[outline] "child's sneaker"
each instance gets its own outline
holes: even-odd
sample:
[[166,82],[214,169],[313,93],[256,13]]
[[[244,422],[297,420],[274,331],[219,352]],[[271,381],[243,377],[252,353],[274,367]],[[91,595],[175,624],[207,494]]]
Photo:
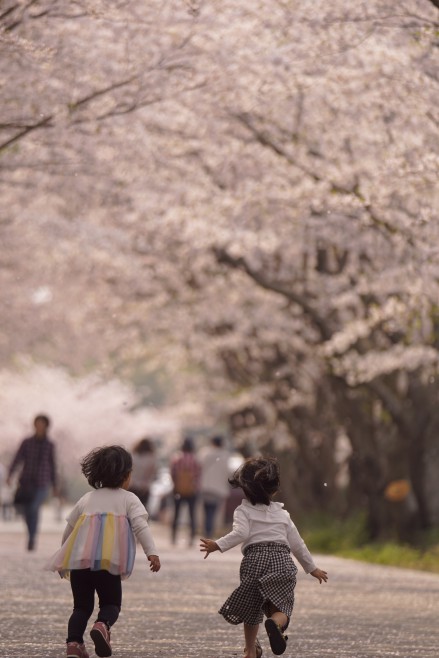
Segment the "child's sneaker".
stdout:
[[106,658],[112,655],[112,651],[110,641],[110,632],[107,626],[104,622],[98,621],[93,625],[91,632],[90,630],[90,635],[94,643],[96,655],[101,658]]
[[77,642],[67,642],[66,658],[89,658],[89,655],[85,647],[84,643],[81,644]]

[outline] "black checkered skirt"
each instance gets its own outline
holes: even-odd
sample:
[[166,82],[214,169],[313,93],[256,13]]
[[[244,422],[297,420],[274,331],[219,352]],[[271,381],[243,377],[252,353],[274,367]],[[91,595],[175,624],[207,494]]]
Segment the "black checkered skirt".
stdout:
[[231,624],[246,623],[250,625],[256,625],[262,623],[264,614],[270,616],[270,603],[287,616],[289,621],[293,611],[297,569],[290,554],[290,550],[287,545],[275,542],[250,544],[244,551],[244,555],[240,569],[240,586],[232,592],[218,612]]

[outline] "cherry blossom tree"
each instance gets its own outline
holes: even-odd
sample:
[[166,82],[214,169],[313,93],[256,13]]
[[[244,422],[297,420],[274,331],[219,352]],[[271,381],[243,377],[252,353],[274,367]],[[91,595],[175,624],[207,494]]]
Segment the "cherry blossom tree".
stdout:
[[438,284],[438,19],[437,3],[426,0],[376,0],[356,3],[286,0],[233,3],[132,1],[114,3],[10,0],[1,7],[2,95],[0,174],[3,196],[1,283],[4,325],[0,354],[5,367],[23,353],[80,373],[91,371],[133,379],[134,373],[166,375],[170,399],[197,398],[210,415],[230,416],[237,436],[283,455],[285,491],[291,507],[340,509],[340,476],[350,468],[349,502],[368,508],[371,536],[382,534],[396,505],[382,505],[387,483],[401,478],[410,482],[411,495],[397,505],[399,536],[439,521],[437,424]]

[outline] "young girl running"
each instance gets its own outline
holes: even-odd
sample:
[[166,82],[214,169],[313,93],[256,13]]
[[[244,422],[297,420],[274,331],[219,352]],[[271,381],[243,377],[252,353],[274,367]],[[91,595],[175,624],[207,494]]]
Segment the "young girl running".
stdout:
[[51,559],[46,568],[59,572],[62,577],[70,578],[74,607],[68,623],[67,658],[90,658],[82,639],[94,607],[94,595],[96,591],[99,599],[99,613],[90,633],[95,646],[95,654],[100,657],[111,656],[110,628],[116,621],[120,613],[122,596],[121,579],[127,579],[133,570],[136,547],[135,536],[140,543],[150,563],[150,570],[157,573],[161,565],[147,521],[148,515],[145,508],[135,494],[127,491],[132,467],[132,456],[121,446],[109,446],[96,449],[87,454],[81,463],[83,473],[94,490],[85,494],[77,503],[68,517],[60,548]]
[[321,582],[326,582],[328,577],[326,572],[316,567],[311,556],[283,504],[271,500],[280,487],[279,465],[274,458],[254,458],[246,460],[229,480],[233,488],[241,487],[246,498],[235,511],[232,532],[217,540],[201,539],[200,550],[206,553],[205,558],[211,553],[218,550],[222,552],[242,543],[243,558],[240,569],[241,584],[228,598],[219,611],[230,624],[244,623],[245,658],[260,658],[263,651],[256,636],[265,612],[266,617],[265,626],[272,651],[278,656],[285,652],[287,637],[283,634],[289,623],[293,608],[297,569],[290,555],[290,550],[305,570]]

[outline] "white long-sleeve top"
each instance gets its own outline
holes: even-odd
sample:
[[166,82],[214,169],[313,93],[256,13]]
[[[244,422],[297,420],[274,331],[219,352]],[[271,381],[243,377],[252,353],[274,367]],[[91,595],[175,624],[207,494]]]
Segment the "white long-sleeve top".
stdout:
[[308,549],[300,535],[289,514],[284,508],[283,502],[272,502],[268,505],[262,504],[253,505],[247,500],[243,500],[234,513],[232,531],[216,541],[221,553],[240,544],[242,553],[251,544],[266,542],[278,542],[288,545],[292,553],[307,574],[317,568]]

